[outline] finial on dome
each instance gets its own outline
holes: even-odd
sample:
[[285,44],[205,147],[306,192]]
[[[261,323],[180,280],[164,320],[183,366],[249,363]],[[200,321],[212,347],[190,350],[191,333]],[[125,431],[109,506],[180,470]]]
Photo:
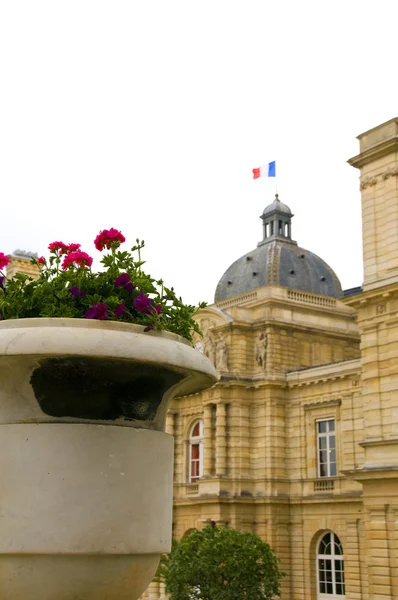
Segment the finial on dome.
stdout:
[[275,198],[277,201],[281,201],[279,199],[279,194],[277,193],[275,193]]

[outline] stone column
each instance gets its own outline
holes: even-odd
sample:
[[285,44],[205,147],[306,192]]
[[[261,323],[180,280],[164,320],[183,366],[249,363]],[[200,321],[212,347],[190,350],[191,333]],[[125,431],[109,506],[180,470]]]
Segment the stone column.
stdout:
[[391,567],[391,543],[387,519],[387,514],[389,506],[386,504],[373,504],[367,508],[365,499],[365,510],[366,528],[368,568],[369,595],[370,599],[387,599],[393,598],[392,594]]
[[215,455],[216,463],[216,475],[218,476],[225,475],[226,471],[226,405],[222,403],[216,404],[216,451]]
[[212,433],[213,426],[212,422],[213,404],[208,404],[204,406],[204,415],[203,419],[204,423],[204,445],[203,443],[204,451],[203,474],[204,478],[211,478],[213,474],[213,431]]
[[159,585],[158,581],[154,580],[153,580],[147,589],[148,596],[148,600],[158,600],[159,598]]
[[165,583],[162,581],[160,581],[159,584],[159,600],[167,600],[167,596],[165,587]]
[[169,411],[167,414],[166,419],[166,433],[170,435],[174,436],[174,413],[173,413]]
[[237,477],[247,479],[250,475],[250,442],[249,419],[249,406],[243,402],[235,401],[230,404],[230,410],[228,426],[228,431],[230,450],[228,457],[228,472],[231,477]]
[[364,597],[363,585],[361,581],[361,573],[365,573],[367,569],[362,569],[362,563],[361,550],[359,542],[359,529],[360,523],[359,519],[349,519],[346,521],[345,532],[345,540],[343,546],[343,553],[346,558],[344,564],[345,577],[346,597],[351,598],[359,598]]

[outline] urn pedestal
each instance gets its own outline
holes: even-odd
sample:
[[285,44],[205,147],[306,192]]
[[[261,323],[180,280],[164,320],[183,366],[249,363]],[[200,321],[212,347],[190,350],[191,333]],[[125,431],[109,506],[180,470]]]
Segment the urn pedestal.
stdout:
[[160,555],[170,550],[171,536],[173,453],[173,438],[164,433],[167,406],[172,397],[205,389],[216,381],[216,373],[210,362],[179,336],[166,333],[144,332],[141,326],[71,319],[22,319],[0,322],[0,599],[12,600],[134,600],[145,590],[156,570]]

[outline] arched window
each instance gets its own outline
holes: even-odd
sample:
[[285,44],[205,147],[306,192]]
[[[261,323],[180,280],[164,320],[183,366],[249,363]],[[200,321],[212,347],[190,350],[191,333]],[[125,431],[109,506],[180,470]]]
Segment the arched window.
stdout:
[[318,600],[343,600],[345,596],[344,571],[344,561],[342,545],[337,535],[332,532],[328,532],[323,535],[318,544],[317,559]]
[[191,429],[189,441],[189,482],[192,483],[198,480],[203,474],[203,421],[197,421]]

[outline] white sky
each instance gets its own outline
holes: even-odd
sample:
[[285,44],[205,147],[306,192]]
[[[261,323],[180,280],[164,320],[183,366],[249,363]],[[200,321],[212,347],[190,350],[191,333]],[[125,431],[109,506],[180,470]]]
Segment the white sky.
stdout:
[[251,169],[276,159],[280,198],[293,210],[293,237],[301,246],[318,254],[332,266],[346,288],[362,284],[361,218],[358,172],[345,162],[359,151],[356,135],[397,115],[397,32],[398,0],[283,1],[229,0],[76,1],[0,0],[0,177],[1,217],[0,251],[9,253],[18,248],[45,254],[49,241],[80,242],[96,259],[100,256],[91,242],[101,228],[120,227],[132,246],[136,237],[146,240],[147,271],[161,278],[188,302],[212,301],[218,279],[235,259],[254,248],[263,235],[259,215],[275,194],[274,180],[253,180]]

